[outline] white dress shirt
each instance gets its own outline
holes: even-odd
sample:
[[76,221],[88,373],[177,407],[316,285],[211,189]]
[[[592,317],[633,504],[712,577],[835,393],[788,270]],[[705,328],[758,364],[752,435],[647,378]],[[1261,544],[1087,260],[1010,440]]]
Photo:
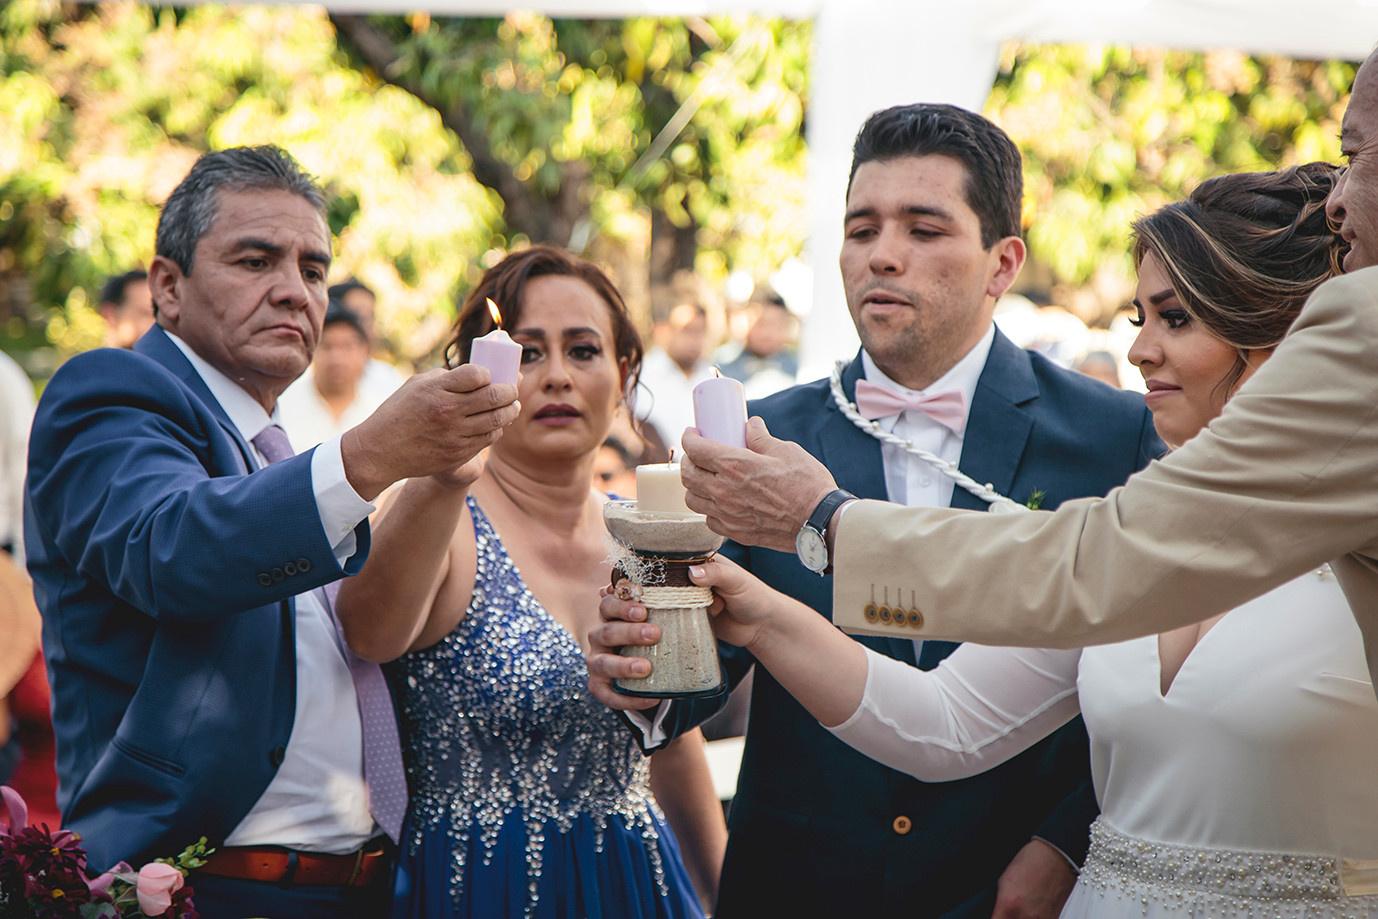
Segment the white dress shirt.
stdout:
[[[947,507],[952,499],[954,482],[927,463],[894,446],[882,443],[882,459],[889,502],[912,506]],[[968,418],[979,379],[987,361],[994,339],[993,324],[978,343],[942,377],[924,390],[911,390],[892,380],[878,368],[868,353],[862,353],[863,372],[867,381],[906,396],[919,396],[955,391],[962,395]],[[964,436],[935,421],[923,412],[912,411],[876,419],[883,429],[955,465],[961,458]]]
[[[882,460],[888,500],[910,506],[949,506],[955,483],[930,465],[895,446],[882,443]],[[975,346],[938,380],[924,390],[911,390],[892,380],[877,367],[868,353],[862,350],[863,377],[871,383],[905,395],[927,395],[956,390],[963,396],[967,418],[977,386],[993,345],[995,329],[993,323]],[[883,429],[954,464],[960,461],[964,437],[921,412],[914,411],[877,419]],[[670,707],[662,702],[652,717],[639,712],[627,713],[642,732],[648,746],[664,741],[663,720]],[[922,640],[914,640],[915,658],[921,653]]]
[[0,352],[0,545],[8,544],[13,548],[15,560],[22,566],[24,560],[22,510],[29,435],[35,409],[34,386],[20,366],[5,353]]
[[283,393],[278,402],[283,426],[295,451],[299,453],[319,444],[337,438],[369,417],[396,388],[366,386],[366,380],[360,380],[354,399],[337,419],[314,383],[314,367],[309,369]]
[[692,393],[695,386],[702,381],[713,378],[712,366],[703,362],[687,374],[662,349],[655,349],[647,355],[641,367],[640,382],[645,391],[636,394],[637,417],[652,424],[660,434],[666,445],[679,452],[683,431],[695,424]]
[[411,376],[393,365],[381,360],[371,357],[367,363],[359,387],[361,397],[380,403],[395,392]]
[[[363,767],[362,731],[357,697],[339,632],[313,591],[295,596],[296,684],[295,717],[284,760],[259,800],[226,839],[225,846],[273,845],[329,854],[353,853],[379,832],[370,813]],[[316,448],[311,461],[312,482],[322,527],[341,565],[356,552],[354,529],[375,507],[358,496],[345,477],[339,436]],[[188,359],[246,442],[250,443],[260,468],[268,463],[251,442],[265,427],[278,422],[278,410],[271,417],[248,392],[196,354],[187,344],[169,332],[169,336]]]

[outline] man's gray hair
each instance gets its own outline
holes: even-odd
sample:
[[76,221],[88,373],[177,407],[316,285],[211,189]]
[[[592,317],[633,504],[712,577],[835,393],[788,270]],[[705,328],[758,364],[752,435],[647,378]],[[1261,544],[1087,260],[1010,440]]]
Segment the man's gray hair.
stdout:
[[161,211],[156,236],[156,254],[170,259],[178,264],[184,274],[191,274],[195,248],[200,240],[209,230],[217,214],[218,192],[251,190],[284,191],[299,195],[324,216],[326,205],[324,192],[313,178],[284,150],[275,145],[230,148],[202,155],[168,198]]

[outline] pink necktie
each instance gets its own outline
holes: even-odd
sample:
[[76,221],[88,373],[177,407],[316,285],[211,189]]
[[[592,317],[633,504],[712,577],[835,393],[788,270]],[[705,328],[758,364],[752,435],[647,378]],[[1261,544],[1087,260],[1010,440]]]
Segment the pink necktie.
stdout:
[[856,404],[862,415],[871,420],[898,415],[907,411],[919,411],[960,436],[964,431],[967,415],[964,395],[955,390],[939,392],[927,395],[906,395],[864,380],[859,380],[856,385]]
[[[361,721],[365,781],[368,788],[370,810],[378,824],[394,842],[398,842],[407,806],[407,790],[399,736],[390,694],[381,668],[352,654],[346,645],[343,650],[356,691]],[[251,440],[253,444],[271,464],[290,458],[295,455],[285,431],[279,425],[270,425]],[[334,601],[340,583],[334,582],[314,591],[338,630],[339,626],[334,614]]]

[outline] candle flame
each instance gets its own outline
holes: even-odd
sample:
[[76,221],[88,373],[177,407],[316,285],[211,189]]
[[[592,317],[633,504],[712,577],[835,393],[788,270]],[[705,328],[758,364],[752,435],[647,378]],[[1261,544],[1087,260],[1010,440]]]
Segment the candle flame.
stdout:
[[490,298],[485,298],[488,310],[495,324],[498,328],[502,327],[503,321],[501,313],[496,303]]

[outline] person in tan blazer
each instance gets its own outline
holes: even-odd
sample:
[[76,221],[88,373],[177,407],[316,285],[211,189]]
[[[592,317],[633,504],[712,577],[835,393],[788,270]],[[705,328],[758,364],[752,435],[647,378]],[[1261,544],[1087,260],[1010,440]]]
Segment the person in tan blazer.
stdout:
[[[882,584],[913,600],[922,617],[919,636],[1005,645],[1071,647],[1113,642],[1180,627],[1224,612],[1330,561],[1364,635],[1370,671],[1378,674],[1378,268],[1378,195],[1378,65],[1372,55],[1359,71],[1343,124],[1342,147],[1349,164],[1327,205],[1349,248],[1342,276],[1318,288],[1271,359],[1239,390],[1219,418],[1190,442],[1102,498],[1064,502],[1055,512],[997,514],[857,501],[843,505],[827,524],[830,559],[835,571],[834,611],[858,615]],[[799,448],[772,438],[758,419],[751,421],[747,450],[732,450],[686,434],[683,473],[691,509],[707,515],[713,528],[739,542],[789,551],[815,507],[835,488],[831,476]]]

